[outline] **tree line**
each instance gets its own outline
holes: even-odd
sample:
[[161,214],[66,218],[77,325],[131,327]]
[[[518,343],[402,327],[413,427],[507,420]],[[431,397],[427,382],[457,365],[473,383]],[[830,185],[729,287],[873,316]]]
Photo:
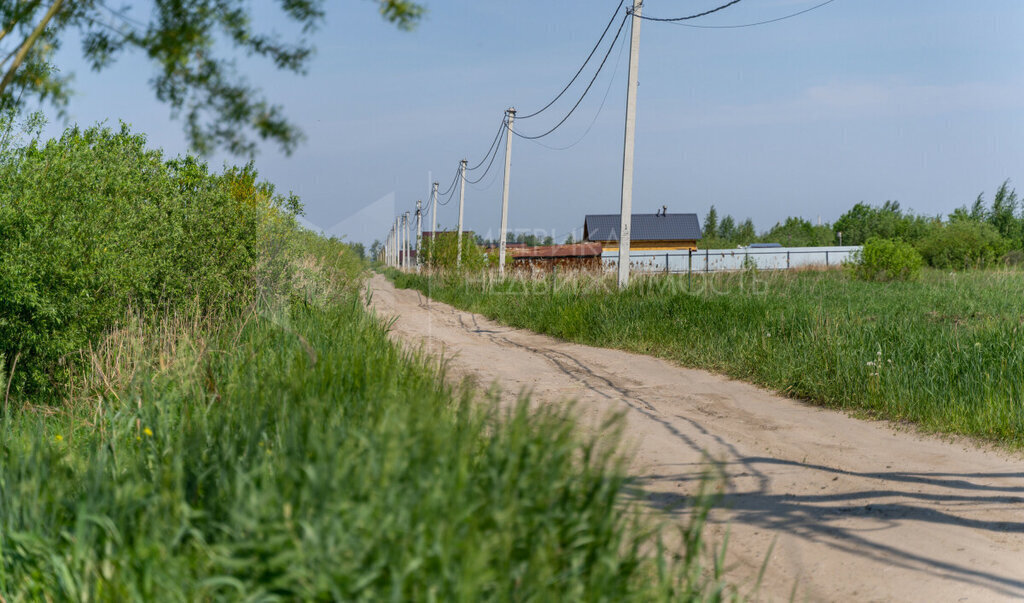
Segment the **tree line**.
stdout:
[[918,214],[903,209],[898,201],[889,200],[877,207],[860,201],[831,224],[814,225],[804,218],[790,217],[758,235],[750,218],[739,223],[730,215],[720,218],[714,206],[710,208],[703,221],[703,239],[699,245],[703,248],[727,248],[758,243],[778,243],[784,246],[862,245],[871,238],[901,241],[911,244],[930,266],[949,268],[985,266],[1000,262],[1015,264],[1024,263],[1024,205],[1007,179],[997,189],[989,202],[983,192],[969,205],[958,208],[947,216]]

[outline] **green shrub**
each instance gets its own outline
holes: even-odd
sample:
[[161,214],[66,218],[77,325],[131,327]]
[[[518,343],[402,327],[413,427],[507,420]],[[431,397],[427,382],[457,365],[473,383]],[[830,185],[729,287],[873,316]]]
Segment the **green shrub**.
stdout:
[[833,225],[833,230],[837,233],[842,233],[843,243],[850,245],[861,245],[873,237],[904,240],[914,242],[926,236],[934,220],[927,217],[905,212],[897,201],[886,201],[883,205],[876,207],[863,203],[858,203],[838,219]]
[[965,220],[957,220],[932,230],[928,235],[917,244],[917,248],[929,265],[942,269],[957,269],[980,268],[993,265],[1008,250],[1009,245],[996,228],[988,223]]
[[279,210],[288,204],[297,210],[297,201],[278,198],[271,187],[257,184],[252,166],[212,175],[205,164],[191,157],[165,161],[160,151],[147,149],[145,138],[122,126],[118,132],[108,128],[70,129],[59,139],[42,144],[35,142],[5,153],[0,161],[0,354],[18,365],[11,382],[13,392],[53,391],[62,383],[70,359],[131,312],[186,301],[203,309],[236,304],[268,275],[279,277],[284,263],[260,260],[267,255],[269,232],[288,227],[289,219]]
[[865,280],[914,280],[919,274],[924,261],[921,255],[912,245],[901,240],[896,240],[873,237],[867,240],[860,251],[855,256],[851,264],[852,273],[858,278]]
[[[431,236],[423,238],[420,245],[419,258],[423,265],[433,268],[449,270],[456,268],[458,252],[458,237],[456,232],[437,232]],[[474,241],[472,235],[464,232],[462,237],[461,261],[459,269],[469,271],[480,271],[488,265],[488,257]]]

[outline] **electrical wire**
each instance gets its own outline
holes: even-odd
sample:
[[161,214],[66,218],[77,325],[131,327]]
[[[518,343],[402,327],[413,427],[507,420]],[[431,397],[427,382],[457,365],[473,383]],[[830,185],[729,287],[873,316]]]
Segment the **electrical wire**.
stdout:
[[530,136],[524,135],[512,130],[513,134],[527,140],[534,140],[548,136],[564,124],[572,115],[580,105],[591,89],[604,67],[612,51],[615,47],[621,35],[623,29],[626,23],[631,18],[627,15],[621,22],[619,27],[613,40],[593,77],[580,97],[570,111],[557,124],[547,131],[542,134],[534,136]]
[[505,127],[505,118],[502,116],[502,122],[488,150],[481,161],[476,165],[472,167],[467,167],[467,171],[473,171],[479,168],[487,159],[490,155],[502,134]]
[[626,0],[620,0],[619,4],[613,13],[612,16],[597,42],[577,72],[565,87],[546,105],[537,111],[527,115],[517,116],[518,119],[528,119],[540,114],[549,108],[564,95],[578,78],[589,63],[605,38],[621,8]]
[[616,76],[621,65],[622,56],[625,46],[623,43],[620,47],[615,68],[611,77],[600,105],[593,119],[582,135],[574,142],[565,146],[554,146],[548,145],[538,140],[528,140],[532,143],[550,150],[561,151],[570,149],[574,147],[584,140],[593,128],[602,112],[616,78]]
[[[446,205],[450,202],[454,195],[455,189],[454,182],[450,189],[450,193],[448,193],[448,198],[444,202],[438,201],[437,204],[440,205]],[[456,182],[458,179],[458,174],[456,177]]]
[[503,170],[500,171],[495,169],[491,175],[487,178],[485,182],[481,184],[471,183],[469,184],[470,188],[476,191],[483,192],[491,190],[494,187],[495,183],[503,179]]
[[499,138],[499,144],[494,145],[494,151],[484,172],[475,180],[471,180],[467,179],[466,182],[472,184],[476,184],[483,180],[493,165],[494,161],[498,154],[497,151],[500,146],[500,140],[504,138],[508,130],[507,126],[507,122],[503,120],[503,126],[501,134]]
[[459,173],[458,168],[452,181],[448,187],[443,192],[439,192],[437,196],[443,196],[449,193],[454,187],[456,182],[458,181]]
[[[635,15],[639,18],[643,20],[658,22],[678,22],[695,19],[709,15],[730,7],[742,1],[743,0],[731,0],[731,1],[710,10],[695,14],[683,17],[671,18],[662,18],[650,17],[643,15]],[[628,12],[632,14],[631,8]]]
[[806,9],[780,17],[768,20],[744,24],[726,25],[702,25],[678,22],[673,25],[705,29],[733,29],[751,27],[769,24],[781,21],[802,15],[830,4],[836,0],[827,0],[816,5]]

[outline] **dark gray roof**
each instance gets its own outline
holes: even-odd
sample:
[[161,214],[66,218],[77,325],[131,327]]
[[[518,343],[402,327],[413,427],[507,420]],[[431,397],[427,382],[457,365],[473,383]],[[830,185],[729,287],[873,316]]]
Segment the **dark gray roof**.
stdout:
[[[631,239],[640,241],[659,240],[698,240],[702,238],[700,223],[696,213],[678,213],[661,216],[654,214],[633,214],[631,222]],[[585,215],[584,241],[617,241],[619,237],[620,223],[620,214]]]

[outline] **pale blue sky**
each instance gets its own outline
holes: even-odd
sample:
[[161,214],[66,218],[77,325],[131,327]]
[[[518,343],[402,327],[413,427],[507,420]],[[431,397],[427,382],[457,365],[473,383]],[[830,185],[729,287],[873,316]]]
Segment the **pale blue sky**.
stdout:
[[[761,230],[792,214],[831,222],[858,200],[877,204],[893,198],[921,213],[947,213],[1008,178],[1021,183],[1024,172],[1024,3],[1017,1],[838,0],[823,8],[783,22],[745,29],[697,29],[650,22],[642,25],[634,210],[650,212],[663,205],[704,215],[710,205],[741,218],[750,216]],[[618,0],[498,3],[484,0],[426,0],[429,14],[414,33],[399,32],[381,20],[370,2],[330,2],[328,23],[315,37],[318,50],[308,77],[288,76],[263,66],[248,71],[306,132],[309,140],[290,158],[268,145],[256,161],[261,172],[281,188],[302,195],[310,222],[326,229],[338,224],[358,241],[384,237],[389,222],[390,200],[345,220],[392,193],[398,210],[412,209],[417,198],[427,199],[431,177],[446,187],[463,155],[475,164],[485,151],[507,105],[528,113],[547,103],[572,76],[606,24]],[[583,214],[618,212],[627,50],[616,53],[576,115],[545,143],[560,147],[577,141],[593,122],[589,135],[568,151],[552,151],[518,138],[513,140],[509,227],[553,230],[559,239],[582,224]],[[93,74],[78,63],[76,46],[63,50],[76,74],[78,94],[69,111],[78,123],[124,119],[172,154],[185,150],[182,130],[145,84],[152,71],[142,58],[126,58],[105,74]],[[485,234],[498,228],[501,183],[499,158],[492,177],[467,190],[466,227]],[[758,21],[808,8],[821,0],[748,0],[698,22],[709,25]],[[719,5],[716,1],[647,0],[645,15],[672,17]],[[542,116],[516,125],[527,135],[548,129],[575,100],[573,93]],[[456,202],[439,209],[439,224],[453,226]],[[260,18],[272,24],[274,15],[264,0]]]

